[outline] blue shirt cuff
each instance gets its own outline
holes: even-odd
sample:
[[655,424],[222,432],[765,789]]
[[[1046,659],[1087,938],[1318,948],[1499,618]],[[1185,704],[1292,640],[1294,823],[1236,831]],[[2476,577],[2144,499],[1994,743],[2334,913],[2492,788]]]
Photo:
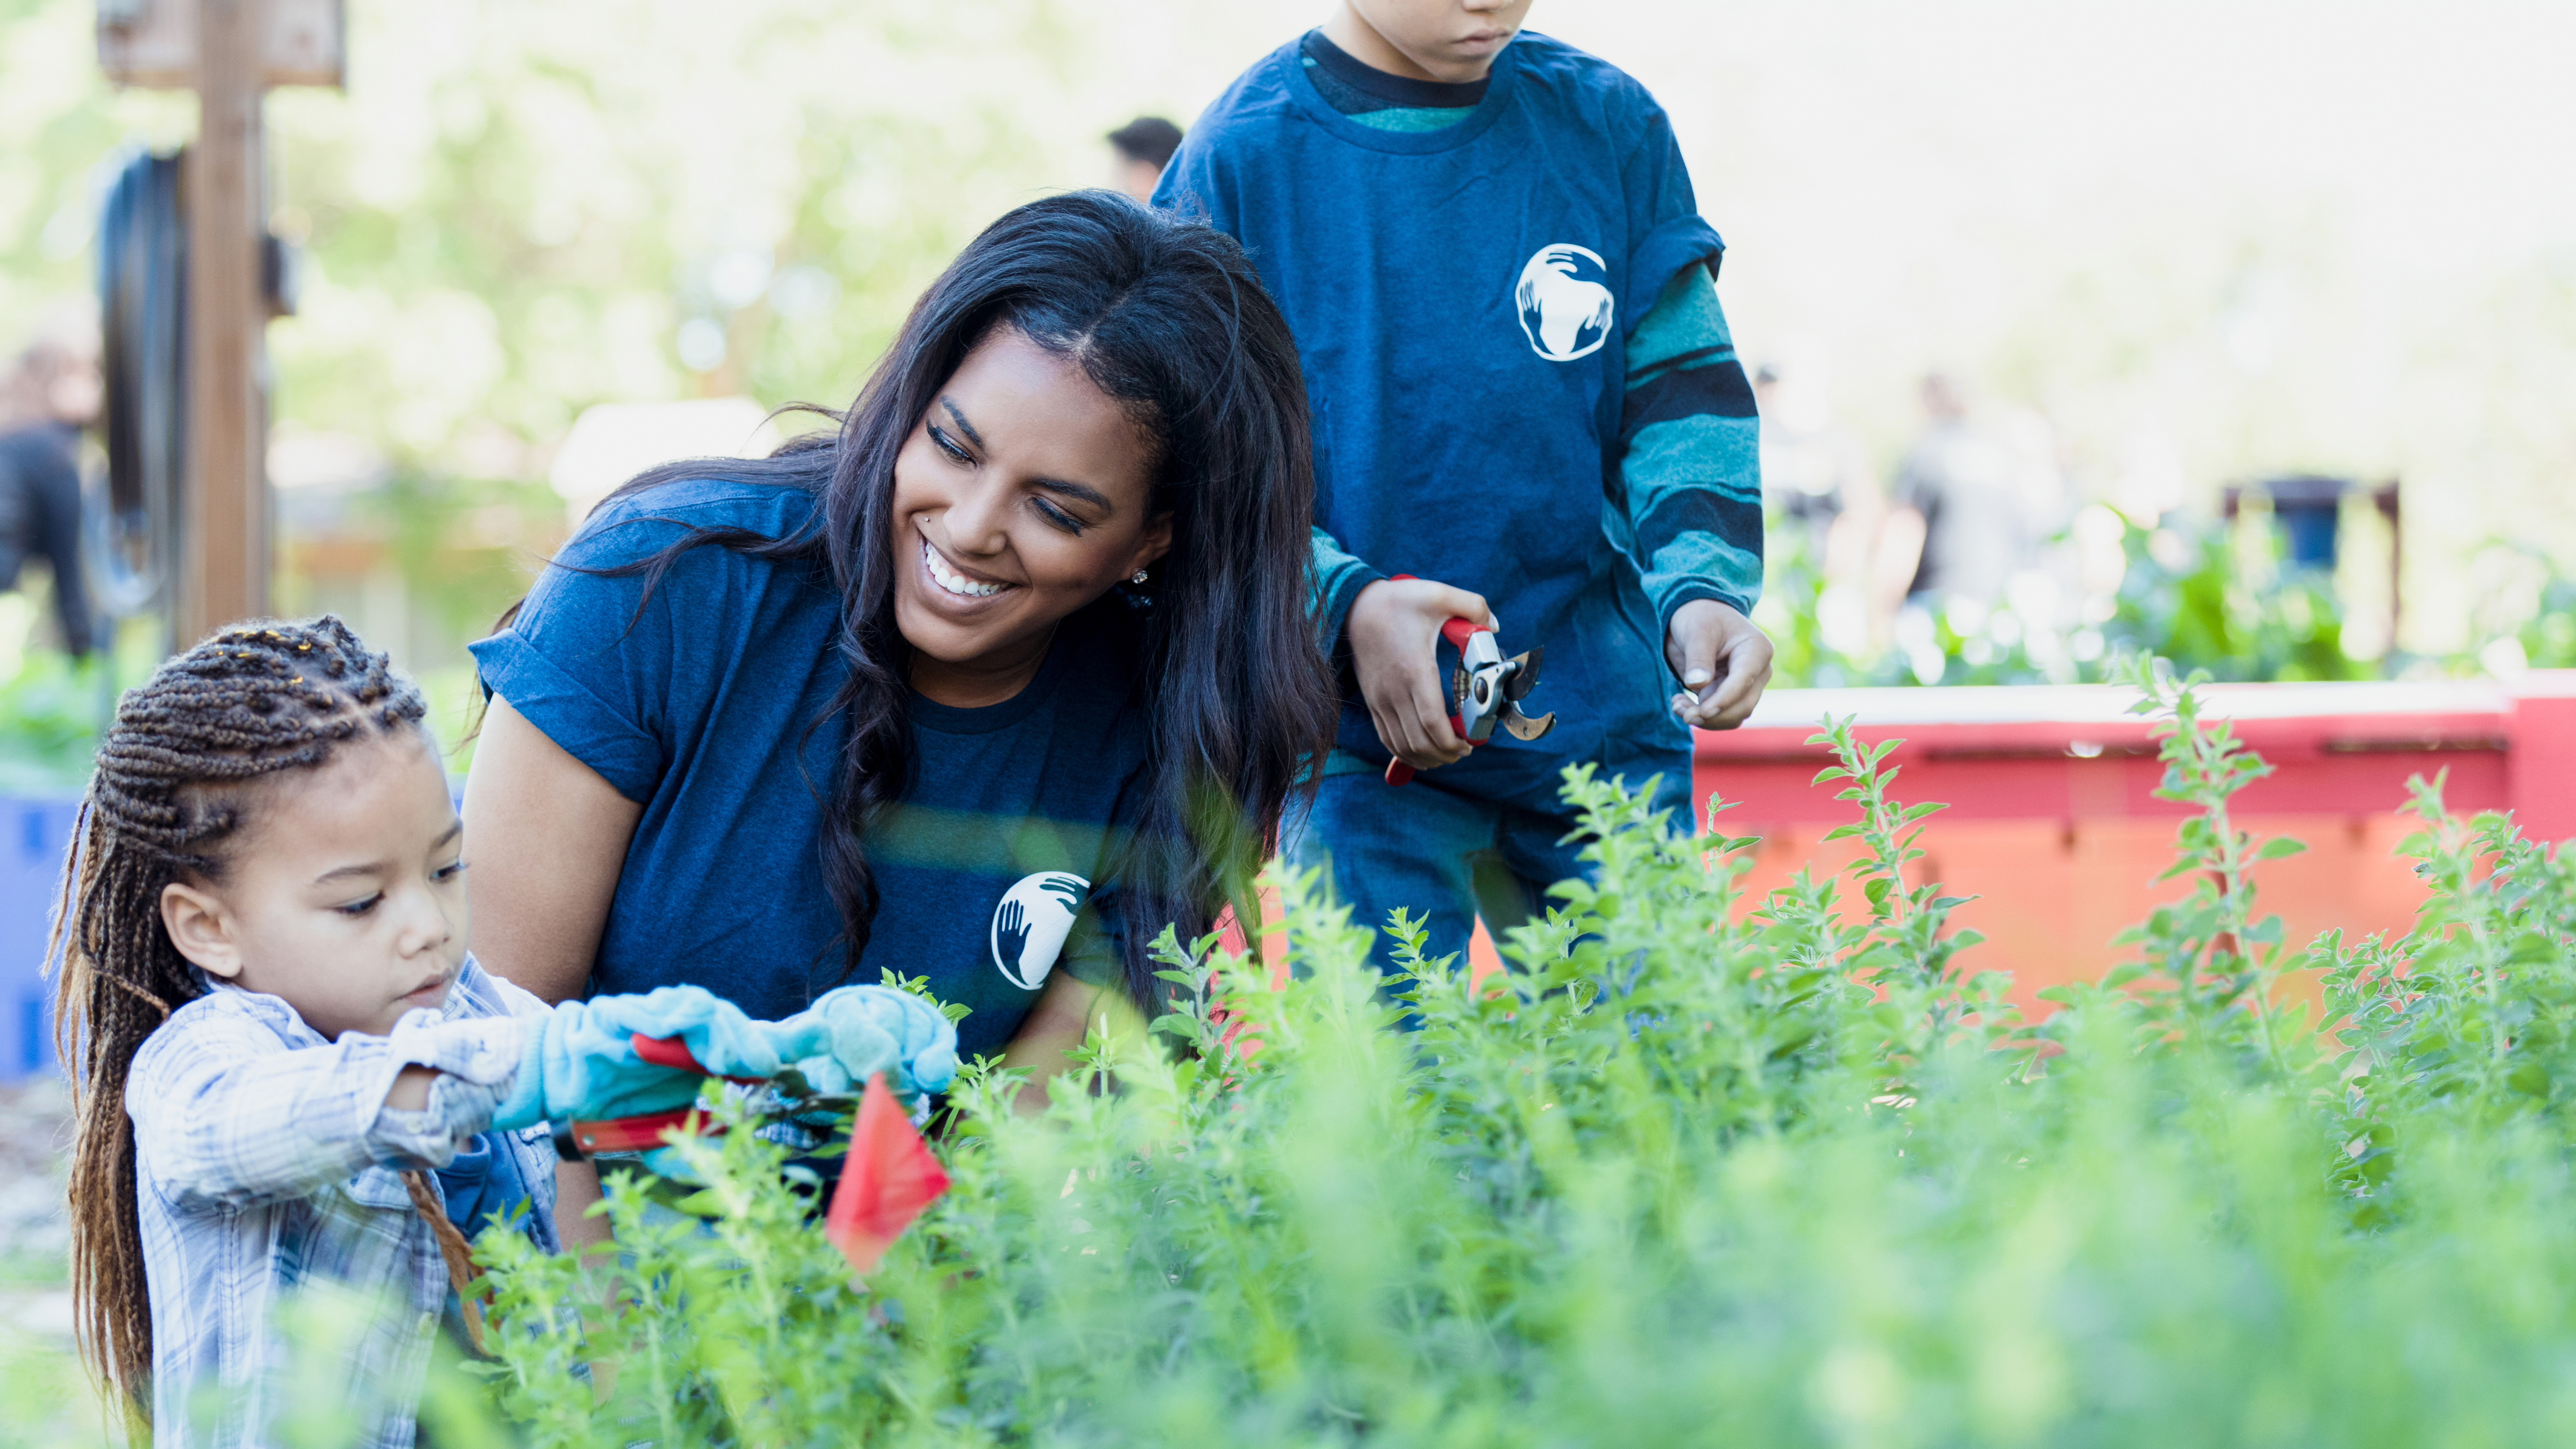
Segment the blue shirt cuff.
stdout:
[[1319,641],[1329,659],[1340,652],[1349,612],[1358,594],[1371,584],[1387,577],[1355,559],[1350,565],[1338,571],[1332,579],[1322,601],[1319,622]]

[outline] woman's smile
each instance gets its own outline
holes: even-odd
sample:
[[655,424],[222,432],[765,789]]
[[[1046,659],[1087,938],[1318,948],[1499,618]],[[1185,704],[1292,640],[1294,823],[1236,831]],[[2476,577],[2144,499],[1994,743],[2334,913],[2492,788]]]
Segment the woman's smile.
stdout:
[[1014,586],[1006,582],[979,578],[951,564],[940,550],[925,537],[922,542],[922,557],[926,573],[937,590],[957,600],[971,602],[994,598]]

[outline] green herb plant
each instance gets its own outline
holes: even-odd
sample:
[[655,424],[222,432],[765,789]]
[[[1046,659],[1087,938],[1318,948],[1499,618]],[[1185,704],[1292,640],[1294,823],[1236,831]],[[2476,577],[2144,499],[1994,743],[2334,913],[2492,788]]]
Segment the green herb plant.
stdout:
[[[1747,840],[1680,832],[1631,782],[1570,770],[1565,785],[1596,878],[1556,886],[1554,909],[1501,943],[1509,970],[1478,981],[1402,912],[1387,923],[1411,978],[1387,988],[1367,965],[1368,936],[1304,874],[1275,872],[1285,914],[1249,959],[1167,935],[1158,946],[1173,1000],[1148,1040],[1096,1032],[1036,1116],[1012,1112],[1023,1076],[984,1061],[960,1077],[940,1150],[955,1184],[864,1278],[824,1242],[787,1148],[749,1129],[679,1144],[705,1188],[683,1214],[630,1190],[610,1196],[619,1260],[588,1271],[487,1234],[497,1326],[482,1399],[447,1391],[428,1414],[441,1441],[552,1445],[1703,1444],[1826,1445],[2537,1444],[2576,1432],[2576,1223],[2568,1160],[2576,1069],[2576,872],[2492,816],[2460,823],[2419,788],[2427,908],[2407,936],[2292,950],[2257,906],[2258,865],[2289,848],[2249,838],[2228,805],[2263,768],[2167,669],[2136,677],[2165,725],[2166,794],[2196,807],[2176,839],[2186,893],[2133,933],[2136,961],[2024,1023],[1947,918],[1960,902],[1914,876],[1926,806],[1900,804],[1884,751],[1840,723],[1821,735],[1863,851],[1856,866],[1744,901]],[[2323,973],[2322,1014],[2283,1004],[2298,969]]]

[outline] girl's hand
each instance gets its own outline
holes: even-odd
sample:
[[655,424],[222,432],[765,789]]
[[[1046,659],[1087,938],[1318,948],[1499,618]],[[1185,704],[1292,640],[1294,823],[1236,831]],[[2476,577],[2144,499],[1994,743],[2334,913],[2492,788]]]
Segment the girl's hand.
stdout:
[[[885,1073],[889,1088],[903,1095],[947,1090],[956,1071],[956,1028],[933,1003],[910,993],[880,985],[852,985],[829,990],[804,1011],[775,1023],[760,1024],[778,1064],[795,1066],[817,1090],[829,1094],[859,1090],[871,1075]],[[720,1060],[701,1059],[712,1071],[731,1072]]]
[[1774,646],[1763,632],[1735,608],[1714,600],[1700,599],[1685,604],[1675,611],[1669,624],[1665,652],[1668,663],[1686,688],[1672,699],[1672,707],[1687,725],[1706,729],[1730,729],[1742,724],[1754,709],[1773,670]]
[[679,1036],[695,1026],[704,1040],[714,1022],[728,1039],[738,1039],[750,1024],[738,1010],[694,986],[662,987],[648,994],[559,1003],[543,1015],[524,1017],[524,1045],[518,1069],[492,1118],[491,1126],[508,1132],[544,1121],[559,1122],[629,1116],[686,1106],[698,1098],[702,1074],[644,1060],[633,1044],[637,1035],[655,1038]]
[[385,1099],[384,1105],[399,1110],[416,1111],[427,1107],[430,1086],[440,1074],[435,1069],[409,1064],[400,1070]]

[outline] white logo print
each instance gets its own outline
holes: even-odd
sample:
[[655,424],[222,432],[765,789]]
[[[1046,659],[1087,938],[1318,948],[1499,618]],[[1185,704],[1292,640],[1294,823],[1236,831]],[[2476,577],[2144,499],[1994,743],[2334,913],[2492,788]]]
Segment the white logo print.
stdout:
[[1615,310],[1605,265],[1598,254],[1581,246],[1559,242],[1542,248],[1529,259],[1519,277],[1514,296],[1520,322],[1533,349],[1544,358],[1560,362],[1576,360],[1596,351],[1607,338]]
[[990,935],[994,961],[1006,978],[1023,989],[1036,990],[1051,973],[1091,885],[1085,878],[1066,872],[1039,872],[1020,879],[1005,894],[994,915]]

